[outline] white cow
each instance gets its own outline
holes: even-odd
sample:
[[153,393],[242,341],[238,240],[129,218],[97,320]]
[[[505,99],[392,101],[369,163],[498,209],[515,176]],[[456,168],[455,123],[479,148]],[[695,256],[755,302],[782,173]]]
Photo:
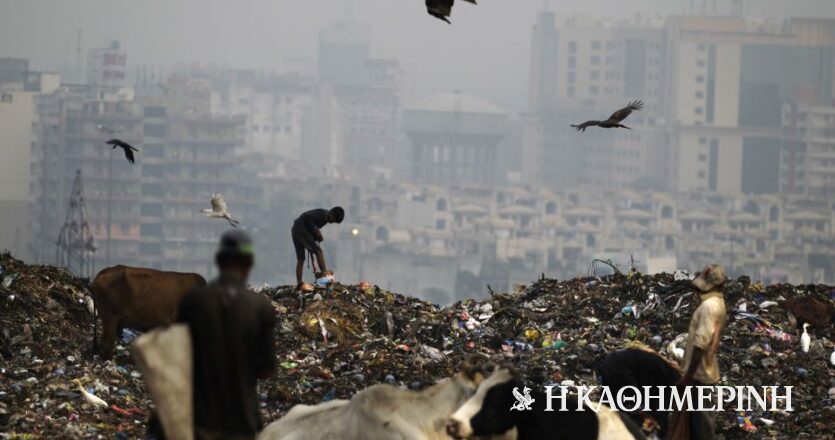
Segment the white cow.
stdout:
[[467,363],[461,372],[419,392],[405,390],[386,384],[374,385],[358,393],[350,400],[337,400],[311,406],[299,405],[292,408],[286,416],[268,425],[259,436],[257,440],[328,440],[332,439],[353,440],[450,440],[445,428],[448,417],[473,394],[486,373],[482,366]]

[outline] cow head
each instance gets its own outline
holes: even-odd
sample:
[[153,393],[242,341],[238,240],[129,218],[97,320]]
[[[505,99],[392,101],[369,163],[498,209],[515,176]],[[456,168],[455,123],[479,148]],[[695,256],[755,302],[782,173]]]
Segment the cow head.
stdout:
[[512,393],[513,388],[520,386],[515,371],[508,367],[502,366],[494,370],[491,375],[480,383],[474,395],[461,406],[449,419],[447,423],[447,433],[454,438],[459,439],[468,438],[474,436],[484,436],[501,435],[511,430],[518,423],[515,419],[517,412],[509,411],[515,400]]

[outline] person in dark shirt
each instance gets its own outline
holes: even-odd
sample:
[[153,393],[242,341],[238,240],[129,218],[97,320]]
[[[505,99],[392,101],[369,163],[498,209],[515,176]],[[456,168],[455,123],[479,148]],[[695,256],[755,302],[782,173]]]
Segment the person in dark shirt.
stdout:
[[194,289],[185,296],[178,309],[177,321],[189,325],[193,349],[193,396],[196,440],[222,439],[253,439],[262,428],[257,390],[257,380],[266,378],[274,372],[276,363],[274,341],[275,313],[268,299],[247,289],[246,282],[254,262],[253,244],[247,234],[239,230],[232,230],[222,236],[216,258],[216,264],[220,272],[219,277],[207,286]]
[[294,222],[291,231],[292,237],[297,259],[296,271],[297,285],[300,288],[303,284],[303,273],[306,251],[314,255],[317,259],[319,272],[327,272],[327,267],[323,252],[318,243],[325,240],[320,229],[329,223],[341,223],[344,218],[344,212],[343,208],[337,206],[329,210],[321,209],[314,209],[301,214]]

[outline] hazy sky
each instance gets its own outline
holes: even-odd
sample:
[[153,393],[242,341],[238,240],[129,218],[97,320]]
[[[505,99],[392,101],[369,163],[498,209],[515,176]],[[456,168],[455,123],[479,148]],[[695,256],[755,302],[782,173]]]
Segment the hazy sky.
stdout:
[[[74,65],[77,30],[83,29],[82,48],[105,46],[109,40],[120,40],[128,55],[129,67],[146,64],[170,65],[180,61],[223,64],[262,69],[280,69],[287,57],[304,56],[314,59],[318,31],[330,22],[345,16],[345,0],[0,0],[0,56],[29,57],[35,69],[53,70]],[[531,27],[536,13],[543,8],[543,0],[480,0],[477,6],[460,1],[453,9],[452,27],[425,14],[424,0],[351,0],[354,20],[372,25],[372,55],[397,58],[415,74],[413,80],[419,92],[461,90],[490,97],[505,103],[521,103],[525,100]],[[550,8],[559,13],[575,13],[611,17],[678,13],[692,0],[549,0]],[[755,16],[835,16],[835,0],[747,0],[746,13]],[[722,11],[727,0],[718,0]]]

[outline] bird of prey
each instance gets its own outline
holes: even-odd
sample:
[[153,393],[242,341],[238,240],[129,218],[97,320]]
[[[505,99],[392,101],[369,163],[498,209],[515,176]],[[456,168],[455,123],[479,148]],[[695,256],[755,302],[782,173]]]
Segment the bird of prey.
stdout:
[[136,151],[138,152],[139,150],[124,142],[118,139],[112,139],[106,142],[106,143],[113,146],[114,149],[118,147],[123,149],[126,157],[129,162],[130,162],[132,166],[135,162],[135,160],[133,152]]
[[232,219],[227,210],[227,205],[221,194],[213,194],[211,201],[212,209],[203,209],[202,211],[207,217],[214,218],[224,218],[229,222],[231,226],[236,227],[240,224],[238,221]]
[[593,120],[585,122],[579,125],[570,125],[578,131],[584,131],[589,127],[595,126],[603,128],[621,128],[632,129],[620,123],[627,118],[633,111],[640,111],[645,107],[641,100],[631,102],[624,108],[621,109],[612,114],[607,120],[601,121],[597,121]]
[[[451,24],[448,18],[451,14],[451,11],[454,4],[455,0],[426,0],[426,6],[429,14],[439,19]],[[477,5],[476,0],[463,0],[472,3]]]

